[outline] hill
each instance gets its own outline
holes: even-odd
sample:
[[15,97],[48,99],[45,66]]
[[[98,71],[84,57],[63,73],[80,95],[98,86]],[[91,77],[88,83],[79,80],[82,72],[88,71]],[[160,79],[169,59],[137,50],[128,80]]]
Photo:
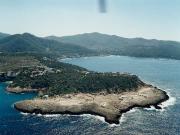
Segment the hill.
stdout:
[[10,36],[9,34],[1,33],[0,31],[0,39]]
[[9,36],[0,40],[0,52],[7,53],[39,53],[57,55],[76,56],[91,55],[95,52],[86,48],[74,45],[72,45],[68,43],[62,43],[52,40],[45,39],[38,37],[35,36],[28,33],[23,33],[25,34],[17,34]]
[[50,39],[55,40],[60,42],[76,44],[82,47],[85,47],[92,50],[95,50],[103,54],[120,55],[130,56],[141,57],[146,57],[163,58],[180,59],[180,42],[172,41],[167,41],[151,39],[151,40],[140,38],[125,38],[113,35],[109,35],[97,33],[87,33],[86,34],[82,34],[71,36],[59,37],[51,36],[46,38]]
[[63,94],[68,93],[75,93],[79,92],[84,93],[94,93],[104,91],[111,93],[127,91],[132,91],[140,87],[145,85],[137,76],[128,74],[112,73],[101,73],[90,71],[86,69],[73,65],[65,63],[60,62],[55,58],[45,57],[42,55],[41,57],[34,55],[18,55],[0,54],[0,69],[0,82],[9,80],[13,81],[9,86],[9,92],[19,92],[39,90],[46,90],[42,92],[51,96]]

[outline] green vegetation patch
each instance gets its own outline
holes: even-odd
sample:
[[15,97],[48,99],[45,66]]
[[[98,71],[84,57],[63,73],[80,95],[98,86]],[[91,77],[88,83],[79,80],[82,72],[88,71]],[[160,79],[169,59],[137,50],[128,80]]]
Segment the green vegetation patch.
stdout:
[[[52,96],[63,94],[76,93],[80,92],[83,93],[94,93],[99,92],[114,93],[118,93],[126,91],[136,90],[139,86],[143,86],[144,84],[138,77],[134,75],[115,73],[103,73],[93,72],[81,67],[69,64],[60,62],[55,57],[49,57],[45,55],[39,55],[27,54],[25,55],[21,54],[16,55],[1,55],[0,60],[1,65],[0,67],[1,71],[13,71],[13,83],[9,87],[19,87],[23,88],[45,90],[43,93]],[[1,76],[1,80],[6,80],[6,77]]]
[[83,93],[92,93],[101,92],[114,93],[118,93],[126,91],[135,90],[140,86],[144,85],[144,84],[138,77],[134,75],[115,73],[102,73],[92,72],[80,67],[67,64],[50,60],[41,60],[41,64],[42,63],[47,66],[42,67],[30,68],[23,68],[20,73],[14,80],[12,85],[11,83],[11,87],[15,87],[19,86],[23,88],[42,89],[46,89],[46,92],[43,93],[51,96],[63,94],[76,93],[80,92]]
[[2,72],[13,71],[23,67],[37,66],[40,65],[39,61],[32,56],[19,56],[3,55],[1,53],[0,58],[0,72]]

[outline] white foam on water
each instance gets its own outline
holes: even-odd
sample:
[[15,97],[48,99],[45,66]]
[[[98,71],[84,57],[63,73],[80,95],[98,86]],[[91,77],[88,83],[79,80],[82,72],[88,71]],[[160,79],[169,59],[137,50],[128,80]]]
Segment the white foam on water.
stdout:
[[112,128],[115,127],[119,127],[121,125],[119,124],[108,124],[108,126]]
[[106,123],[105,120],[105,118],[100,116],[95,115],[92,117],[94,117],[99,120]]
[[79,115],[86,118],[94,118],[99,120],[103,122],[103,123],[107,123],[105,122],[105,118],[97,115],[85,114],[81,114],[83,115]]
[[157,110],[154,106],[150,106],[150,108],[144,108],[144,110],[151,111]]
[[99,120],[104,123],[108,124],[109,127],[116,127],[121,126],[122,122],[123,124],[127,119],[126,113],[127,114],[128,114],[136,112],[138,109],[139,108],[134,108],[129,111],[125,113],[123,113],[119,120],[119,122],[120,124],[110,124],[106,122],[104,117],[96,115],[86,114],[79,115],[85,118],[94,118]]
[[121,124],[127,120],[127,116],[126,115],[125,117],[126,113],[134,113],[137,109],[138,108],[134,108],[124,114],[122,114],[122,117],[121,115],[119,122],[121,123],[119,124],[110,124],[106,122],[104,117],[96,115],[87,114],[77,115],[63,114],[46,114],[46,115],[31,113],[33,114],[29,113],[25,113],[21,112],[19,113],[25,116],[30,115],[31,115],[39,117],[51,118],[65,116],[79,116],[90,119],[93,118],[97,119],[104,123],[108,124],[109,127],[117,127],[121,125]]
[[5,84],[12,84],[14,82],[12,81],[6,81]]
[[127,112],[125,113],[133,113],[137,111],[139,109],[137,108],[133,108]]
[[37,114],[38,117],[42,117],[44,115],[40,114]]
[[83,115],[79,115],[85,118],[94,118],[99,120],[104,123],[105,123],[110,127],[117,127],[121,125],[119,124],[110,124],[106,122],[104,117],[96,115],[86,114],[81,114]]
[[21,112],[19,113],[25,116],[30,115],[30,113],[25,113]]
[[[171,95],[168,91],[167,93],[169,97],[169,99],[168,100],[164,102],[159,105],[162,109],[157,109],[153,106],[150,106],[150,108],[144,108],[144,109],[149,111],[153,110],[160,111],[165,111],[167,107],[174,105],[176,102],[176,98],[171,96]],[[136,112],[138,109],[139,108],[134,108],[129,111],[125,113],[123,113],[120,119],[120,124],[111,124],[110,127],[119,126],[125,122],[126,122],[127,118],[127,114]]]
[[121,123],[116,126],[120,126],[122,123],[126,122],[127,118],[127,114],[130,114],[135,112],[139,109],[137,108],[132,108],[132,109],[125,113],[123,113],[119,121]]
[[42,116],[48,118],[55,117],[59,117],[63,115],[60,114],[47,114],[45,115]]
[[163,109],[157,109],[153,106],[152,106],[149,108],[143,108],[146,110],[154,110],[162,112],[166,111],[166,109],[170,106],[171,106],[175,105],[176,101],[176,98],[172,96],[171,95],[169,91],[171,89],[167,89],[166,91],[168,96],[169,96],[169,99],[167,101],[163,102],[157,106],[159,106]]
[[124,113],[123,115],[122,113],[122,115],[119,121],[121,123],[118,125],[124,124],[122,123],[126,122],[127,118]]
[[85,118],[94,118],[99,120],[104,123],[105,123],[110,127],[116,127],[120,126],[120,125],[123,120],[124,122],[126,118],[123,114],[122,116],[119,121],[120,121],[120,124],[110,124],[105,121],[105,118],[97,115],[85,114],[81,114],[83,115],[79,115]]
[[69,123],[73,124],[77,122],[78,121],[72,121]]
[[97,119],[104,123],[105,123],[110,127],[116,127],[121,125],[119,124],[110,124],[106,122],[104,117],[96,115],[86,114],[81,114],[83,115],[79,115],[85,118],[91,119],[92,118]]
[[169,95],[169,99],[167,101],[163,102],[160,104],[159,105],[162,109],[159,111],[165,111],[167,107],[168,108],[170,106],[171,106],[175,105],[176,101],[176,98],[171,96],[172,95],[168,94]]

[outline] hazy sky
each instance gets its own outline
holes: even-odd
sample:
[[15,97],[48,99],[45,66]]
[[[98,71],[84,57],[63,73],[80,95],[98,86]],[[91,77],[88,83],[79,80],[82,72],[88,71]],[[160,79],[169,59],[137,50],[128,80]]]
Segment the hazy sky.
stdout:
[[29,32],[39,36],[56,35],[58,36],[92,32],[98,32],[117,35],[125,37],[138,37],[153,38],[169,40],[176,40],[180,41],[180,0],[107,0],[108,4],[107,10],[108,12],[104,14],[99,13],[98,6],[98,0],[0,0],[0,31],[3,32],[12,34],[19,33]]

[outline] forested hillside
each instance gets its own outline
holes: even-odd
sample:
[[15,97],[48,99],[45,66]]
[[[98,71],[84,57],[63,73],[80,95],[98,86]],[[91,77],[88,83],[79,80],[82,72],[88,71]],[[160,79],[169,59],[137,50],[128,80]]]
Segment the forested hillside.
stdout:
[[88,33],[84,34],[81,34],[72,36],[60,37],[50,36],[52,37],[47,37],[48,39],[52,39],[60,42],[76,44],[82,47],[86,47],[88,49],[95,50],[102,54],[119,55],[131,56],[140,57],[144,57],[163,58],[180,59],[180,42],[172,41],[154,40],[156,39],[149,40],[141,38],[125,38],[113,35],[109,35],[97,33]]
[[38,37],[35,36],[28,33],[23,33],[25,34],[19,34],[13,35],[0,39],[0,52],[7,53],[39,53],[55,55],[61,56],[65,55],[66,56],[84,56],[95,55],[96,53],[96,52],[83,47],[78,46],[67,43],[62,43],[52,40],[45,39]]

